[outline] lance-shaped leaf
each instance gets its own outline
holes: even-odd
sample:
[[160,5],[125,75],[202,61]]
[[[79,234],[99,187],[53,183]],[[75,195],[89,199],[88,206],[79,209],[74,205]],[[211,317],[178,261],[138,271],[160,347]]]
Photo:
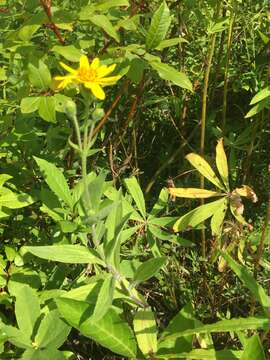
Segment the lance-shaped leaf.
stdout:
[[226,155],[224,149],[223,138],[221,138],[220,140],[219,138],[216,148],[216,163],[218,171],[220,175],[227,190],[229,191],[229,179],[228,164]]
[[207,198],[220,196],[224,196],[225,194],[219,192],[196,188],[168,188],[170,194],[177,197],[188,198]]
[[199,155],[194,153],[191,153],[186,156],[186,158],[191,164],[193,166],[206,178],[216,186],[221,189],[225,191],[224,187],[216,175],[207,161]]
[[156,12],[155,12],[151,22],[151,24],[147,34],[146,41],[146,48],[149,50],[154,48],[158,46],[160,43],[165,37],[171,22],[170,11],[165,1],[160,5],[160,6]]
[[26,253],[29,252],[34,255],[43,259],[60,262],[74,264],[84,264],[84,263],[104,265],[104,262],[99,258],[97,253],[92,249],[87,248],[83,246],[77,245],[68,245],[60,245],[38,246],[25,246],[21,248],[20,252],[22,256]]
[[146,211],[145,202],[144,198],[143,193],[137,180],[135,177],[131,177],[133,178],[125,179],[125,183],[127,188],[129,192],[133,198],[141,214],[144,218],[145,220],[146,216]]
[[135,334],[137,339],[138,345],[141,351],[146,357],[151,356],[151,354],[155,354],[157,350],[157,331],[155,318],[153,312],[149,309],[139,309],[135,315],[133,323],[134,329]]
[[217,236],[220,235],[222,229],[222,225],[225,217],[228,206],[228,201],[227,197],[225,197],[221,205],[213,215],[211,219],[211,226],[212,234]]
[[205,220],[212,216],[222,205],[224,199],[220,199],[210,203],[202,205],[196,208],[179,218],[175,224],[174,224],[173,229],[176,233],[183,230],[189,227],[194,227],[201,223]]
[[244,351],[241,357],[241,360],[252,360],[250,359],[259,360],[264,360],[266,359],[261,341],[259,335],[255,335],[248,339],[247,340],[244,349]]
[[260,303],[267,312],[269,312],[270,306],[270,298],[266,293],[263,287],[259,284],[257,282],[254,278],[245,267],[237,263],[228,253],[222,252],[222,255],[227,262],[230,267],[235,273],[247,288],[251,291],[253,295]]

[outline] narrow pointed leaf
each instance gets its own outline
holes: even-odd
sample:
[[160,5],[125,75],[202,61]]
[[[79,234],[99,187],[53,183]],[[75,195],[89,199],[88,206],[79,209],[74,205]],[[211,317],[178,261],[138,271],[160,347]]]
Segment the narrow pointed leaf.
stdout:
[[174,224],[173,228],[175,232],[178,232],[183,230],[189,227],[195,227],[202,222],[210,217],[219,209],[222,204],[224,200],[225,199],[220,199],[210,203],[202,205],[192,210],[178,219],[176,223]]
[[22,247],[20,251],[22,255],[28,252],[34,255],[43,259],[60,262],[72,264],[97,264],[104,265],[103,261],[99,258],[97,253],[92,249],[87,248],[83,246],[77,245],[50,245],[48,246],[26,246]]
[[136,178],[135,177],[131,177],[133,178],[125,179],[125,183],[127,188],[129,192],[133,198],[141,214],[144,218],[145,220],[146,216],[146,211],[145,202],[142,190],[141,189]]
[[213,215],[211,219],[211,226],[212,234],[218,236],[220,235],[222,229],[222,225],[228,208],[228,199],[225,197],[222,202],[221,205]]
[[258,283],[247,269],[243,266],[237,263],[228,253],[222,252],[222,256],[227,262],[230,267],[235,273],[243,283],[249,289],[253,295],[259,302],[268,313],[270,309],[270,298],[266,293],[263,287],[259,284]]
[[139,283],[145,281],[150,278],[154,276],[161,268],[166,262],[166,257],[156,257],[146,261],[142,264],[140,265],[136,271],[133,279],[135,283]]
[[219,196],[223,196],[225,195],[220,192],[212,191],[204,189],[194,188],[168,188],[170,194],[177,197],[188,198],[207,198]]
[[224,149],[223,138],[221,138],[218,142],[216,148],[216,163],[218,171],[220,175],[227,190],[229,190],[229,179],[228,164],[226,155]]
[[71,208],[73,204],[73,200],[66,180],[62,172],[53,164],[43,159],[36,157],[34,157],[34,158],[40,169],[43,172],[45,179],[46,182],[50,188],[55,194],[58,198],[62,200]]
[[244,351],[241,357],[241,360],[264,360],[266,359],[262,344],[260,339],[259,335],[255,335],[248,339],[247,340],[244,349]]
[[206,178],[216,186],[220,189],[224,190],[224,187],[216,175],[207,161],[199,155],[194,153],[191,153],[186,156],[186,158],[191,164],[193,166]]
[[155,12],[151,22],[151,24],[146,37],[146,48],[149,50],[154,48],[158,46],[162,40],[164,40],[165,37],[170,25],[171,19],[170,15],[170,11],[165,1],[162,2],[162,3],[156,12]]

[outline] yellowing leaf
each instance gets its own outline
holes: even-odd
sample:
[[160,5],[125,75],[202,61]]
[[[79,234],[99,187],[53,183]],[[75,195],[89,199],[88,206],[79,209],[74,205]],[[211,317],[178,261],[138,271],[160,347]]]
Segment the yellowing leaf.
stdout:
[[178,197],[187,198],[208,198],[217,196],[221,196],[226,195],[219,192],[196,188],[168,188],[170,195]]
[[142,353],[147,357],[157,352],[157,333],[156,324],[153,312],[147,309],[139,309],[135,316],[133,324],[134,326],[134,331],[137,339],[138,345]]
[[198,155],[194,153],[191,153],[186,156],[186,158],[191,164],[193,166],[206,178],[216,186],[221,189],[225,190],[224,187],[216,175],[207,161],[199,155]]
[[224,149],[223,138],[221,138],[220,140],[219,138],[216,148],[216,163],[218,171],[224,183],[227,190],[229,190],[229,178],[228,167],[227,158]]
[[224,201],[224,199],[220,199],[210,203],[202,205],[196,208],[179,218],[175,224],[174,224],[173,229],[176,233],[177,232],[181,231],[189,227],[194,227],[201,223],[205,220],[211,217],[222,205]]
[[234,190],[237,194],[241,196],[246,197],[252,201],[254,203],[258,201],[257,195],[256,194],[251,187],[250,187],[246,185],[242,185],[242,187],[241,188],[237,188]]

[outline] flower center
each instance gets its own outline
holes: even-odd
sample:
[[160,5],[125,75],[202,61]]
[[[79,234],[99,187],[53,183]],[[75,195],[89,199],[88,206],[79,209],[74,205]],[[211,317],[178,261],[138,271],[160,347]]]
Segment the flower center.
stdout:
[[97,75],[96,70],[90,68],[88,69],[80,69],[78,74],[79,78],[82,82],[92,82],[96,80]]

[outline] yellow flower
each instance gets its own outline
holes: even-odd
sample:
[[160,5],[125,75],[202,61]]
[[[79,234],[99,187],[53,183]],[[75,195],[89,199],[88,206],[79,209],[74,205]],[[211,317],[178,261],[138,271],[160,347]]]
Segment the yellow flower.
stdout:
[[98,58],[94,59],[90,65],[86,55],[82,55],[80,58],[80,65],[78,69],[74,69],[65,64],[60,61],[60,65],[71,74],[64,76],[57,76],[54,78],[58,83],[56,87],[59,90],[61,90],[71,83],[82,84],[87,88],[91,90],[94,96],[102,100],[105,98],[105,94],[103,90],[103,87],[116,84],[115,83],[119,80],[121,76],[117,76],[105,77],[109,74],[115,70],[116,64],[108,66],[104,65],[100,65],[100,62]]

